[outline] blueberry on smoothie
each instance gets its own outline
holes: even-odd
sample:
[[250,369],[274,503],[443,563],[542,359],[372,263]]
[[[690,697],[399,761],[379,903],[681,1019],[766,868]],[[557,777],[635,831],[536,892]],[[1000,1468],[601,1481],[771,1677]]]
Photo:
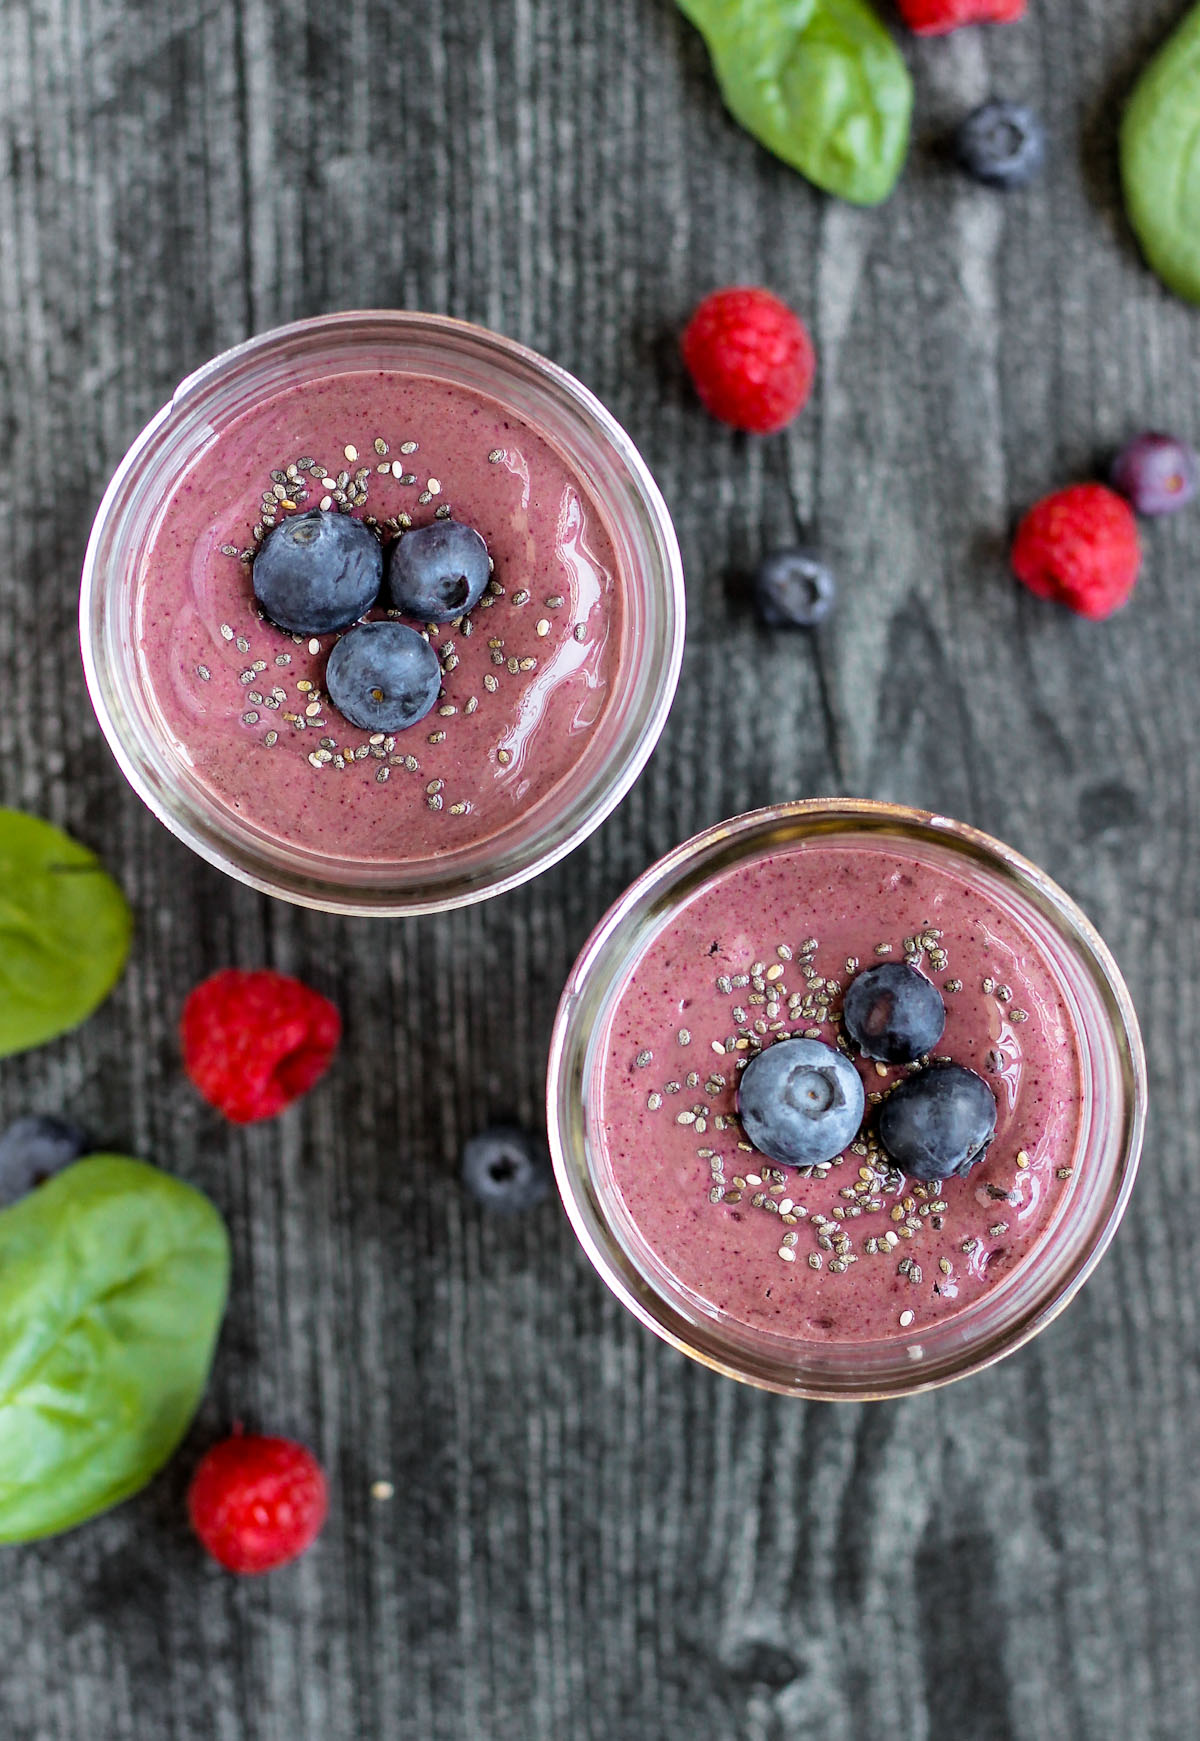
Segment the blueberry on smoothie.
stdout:
[[738,1114],[747,1139],[769,1158],[788,1165],[813,1165],[833,1159],[855,1138],[862,1122],[865,1100],[861,1079],[851,1061],[823,1042],[807,1039],[790,1039],[775,1042],[751,1060],[741,1075],[738,1090]]
[[832,570],[811,551],[797,548],[777,551],[764,558],[755,572],[753,583],[755,600],[761,620],[770,627],[812,628],[828,616],[836,600],[836,583]]
[[404,533],[392,546],[388,566],[388,583],[394,608],[425,623],[441,623],[453,620],[474,607],[485,592],[491,573],[487,545],[475,528],[449,518]]
[[252,581],[255,597],[270,620],[289,633],[313,635],[325,634],[355,623],[376,603],[382,582],[384,553],[376,536],[359,519],[336,512],[317,509],[287,518],[269,532],[253,561]]
[[398,732],[416,723],[430,712],[439,695],[442,674],[438,658],[425,638],[412,627],[393,621],[360,623],[341,638],[330,653],[326,671],[326,688],[333,705],[353,724],[367,731]]
[[846,992],[843,1007],[843,1020],[847,1034],[864,1057],[890,1064],[902,1064],[914,1061],[930,1051],[943,1034],[946,1016],[942,995],[926,976],[905,962],[882,963],[857,974]]
[[514,1213],[534,1207],[549,1195],[552,1178],[551,1164],[545,1145],[531,1134],[513,1126],[496,1126],[467,1140],[462,1153],[462,1172],[465,1185],[484,1207],[503,1213]]
[[1045,153],[1045,136],[1042,124],[1036,114],[1026,106],[1003,100],[991,100],[973,111],[960,125],[954,139],[955,154],[961,167],[976,180],[1003,191],[1027,186],[1042,167]]
[[0,1206],[11,1204],[75,1161],[89,1149],[89,1140],[84,1131],[75,1124],[55,1117],[38,1115],[23,1117],[13,1122],[0,1137]]
[[937,1064],[906,1079],[883,1102],[879,1116],[879,1138],[890,1159],[909,1177],[926,1183],[965,1175],[984,1153],[995,1132],[998,1105],[988,1084],[973,1071],[955,1064]]

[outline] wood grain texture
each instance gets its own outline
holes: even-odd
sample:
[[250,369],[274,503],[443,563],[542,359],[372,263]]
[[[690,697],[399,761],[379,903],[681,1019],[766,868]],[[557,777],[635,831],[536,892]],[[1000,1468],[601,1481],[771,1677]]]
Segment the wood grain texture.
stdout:
[[[101,850],[129,891],[140,925],[130,969],[112,1000],[78,1034],[0,1066],[0,1114],[67,1109],[110,1142],[166,1164],[214,1195],[234,1232],[236,1288],[208,1401],[183,1453],[143,1496],[64,1539],[1,1553],[0,1731],[8,1741],[531,1741],[1184,1741],[1198,1732],[1198,1240],[1189,1220],[1200,1157],[1198,573],[1196,514],[1148,529],[1146,575],[1127,615],[1100,629],[1025,597],[1006,575],[1005,544],[1015,513],[1146,424],[1196,437],[1200,319],[1141,268],[1116,199],[1115,114],[1138,66],[1183,11],[1182,0],[1035,0],[1023,26],[905,46],[918,86],[914,155],[898,194],[878,212],[832,205],[763,153],[723,114],[699,41],[665,0],[240,0],[0,0],[0,800],[44,813]],[[1039,861],[1080,899],[1115,946],[1145,1022],[1154,1101],[1144,1174],[1115,1249],[1068,1315],[999,1369],[930,1397],[890,1406],[802,1406],[717,1380],[650,1338],[605,1294],[553,1206],[511,1225],[486,1221],[458,1191],[459,1142],[493,1116],[536,1121],[556,994],[589,927],[631,877],[690,831],[770,799],[842,791],[928,804],[990,829]],[[91,718],[75,648],[76,581],[91,513],[123,448],[187,370],[253,330],[324,309],[395,303],[479,319],[547,352],[588,381],[630,428],[664,487],[685,547],[691,616],[682,690],[658,753],[626,804],[572,859],[525,889],[460,915],[385,926],[298,912],[234,886],[178,846],[127,791]],[[174,1032],[183,990],[227,963],[301,971],[341,1004],[348,1040],[334,1077],[276,1124],[239,1133],[202,1108],[178,1071]],[[332,1471],[335,1509],[319,1550],[288,1573],[239,1584],[203,1562],[182,1521],[186,1478],[204,1446],[233,1420],[307,1438]],[[674,336],[700,293],[730,279],[768,281],[809,317],[822,363],[814,404],[783,438],[747,442],[701,415],[675,361]],[[1049,119],[1050,170],[1029,193],[1004,200],[961,182],[938,151],[947,125],[991,91],[1028,98]],[[801,528],[829,550],[842,579],[841,611],[817,639],[766,636],[746,611],[744,572],[764,546]]]

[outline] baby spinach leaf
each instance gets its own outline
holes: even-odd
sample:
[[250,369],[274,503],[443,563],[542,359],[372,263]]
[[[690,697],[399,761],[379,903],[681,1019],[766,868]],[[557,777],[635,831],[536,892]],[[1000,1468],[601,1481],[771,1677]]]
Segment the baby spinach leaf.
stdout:
[[1121,171],[1127,214],[1150,266],[1174,292],[1193,302],[1200,302],[1200,8],[1194,8],[1141,75],[1123,117],[1120,136]]
[[889,196],[901,171],[907,148],[912,102],[912,82],[895,42],[867,0],[677,0],[682,12],[704,34],[725,101],[735,118],[765,146],[824,190],[857,204],[876,204]]
[[82,1022],[112,989],[128,955],[132,918],[123,894],[92,852],[52,825],[19,811],[0,808],[0,1057],[38,1045]]
[[138,1491],[170,1456],[188,1427],[205,1386],[227,1293],[229,1253],[225,1224],[207,1197],[142,1161],[100,1154],[71,1165],[0,1215],[0,1542],[14,1542],[60,1533]]

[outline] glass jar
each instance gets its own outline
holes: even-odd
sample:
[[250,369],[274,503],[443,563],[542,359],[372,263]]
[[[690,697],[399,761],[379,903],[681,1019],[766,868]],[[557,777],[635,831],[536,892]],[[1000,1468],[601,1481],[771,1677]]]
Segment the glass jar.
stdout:
[[[422,313],[372,311],[331,314],[267,332],[219,356],[188,377],[131,446],[103,498],[91,534],[81,583],[81,641],[88,687],[101,725],[126,778],[160,820],[206,860],[259,890],[305,905],[351,914],[401,915],[449,909],[480,900],[525,881],[565,856],[614,809],[641,771],[664,725],[678,679],[684,634],[683,574],[676,538],[662,497],[628,435],[588,390],[558,366],[506,338],[467,323]],[[147,584],[146,561],[170,491],[180,477],[236,420],[272,395],[310,380],[365,370],[392,370],[457,386],[489,398],[541,436],[585,487],[615,550],[625,629],[607,702],[572,766],[546,797],[485,838],[410,861],[357,859],[283,840],[239,814],[200,778],[186,750],[167,728],[139,649],[139,594]]]
[[[978,1371],[1029,1340],[1062,1310],[1094,1268],[1117,1228],[1131,1191],[1142,1142],[1146,1102],[1145,1062],[1136,1017],[1119,970],[1093,926],[1069,897],[1032,863],[980,832],[946,818],[893,805],[853,800],[818,800],[778,805],[726,821],[686,842],[646,871],[608,911],[583,949],[562,995],[552,1038],[548,1086],[548,1123],[558,1185],[576,1234],[604,1281],[644,1324],[683,1352],[724,1374],[779,1393],[829,1400],[862,1400],[911,1394]],[[669,1270],[644,1237],[616,1187],[603,1136],[605,1112],[599,1092],[610,1020],[623,989],[634,980],[647,951],[690,899],[733,869],[803,842],[869,844],[947,872],[1001,909],[1036,946],[1076,1033],[1081,1083],[1073,1165],[1051,1218],[1030,1250],[976,1300],[907,1335],[808,1340],[751,1325],[711,1304]]]

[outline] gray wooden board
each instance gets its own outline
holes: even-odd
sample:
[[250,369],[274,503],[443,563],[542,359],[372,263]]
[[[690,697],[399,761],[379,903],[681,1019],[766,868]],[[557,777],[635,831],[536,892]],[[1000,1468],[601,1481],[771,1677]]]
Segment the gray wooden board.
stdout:
[[[1181,0],[1035,0],[1023,26],[905,46],[918,86],[915,146],[901,190],[877,212],[829,203],[740,134],[721,109],[699,40],[665,0],[279,0],[2,0],[0,42],[0,800],[44,813],[101,850],[132,896],[139,934],[114,997],[78,1034],[0,1066],[0,1114],[60,1109],[209,1190],[232,1225],[236,1285],[212,1385],[187,1447],[143,1496],[71,1536],[0,1555],[0,1734],[11,1741],[842,1741],[875,1735],[925,1741],[1184,1741],[1200,1732],[1197,1649],[1198,1223],[1198,713],[1197,512],[1147,530],[1147,572],[1129,612],[1099,628],[1024,596],[1006,574],[1005,542],[1018,509],[1148,424],[1199,437],[1200,314],[1169,297],[1139,263],[1117,201],[1114,118],[1136,69],[1182,11]],[[459,1192],[459,1142],[496,1115],[536,1121],[556,993],[589,927],[634,873],[701,825],[771,799],[843,791],[935,806],[995,832],[1045,865],[1094,915],[1125,967],[1145,1024],[1154,1100],[1145,1168],[1122,1236],[1079,1302],[1034,1345],[983,1377],[898,1406],[806,1406],[720,1381],[651,1338],[606,1295],[554,1206],[509,1224],[486,1220]],[[665,489],[686,553],[691,619],[680,696],[656,757],[625,805],[571,860],[524,889],[457,916],[383,925],[305,914],[238,888],[177,845],[126,789],[92,719],[75,650],[75,588],[90,515],[123,448],[184,373],[221,347],[287,318],[354,305],[422,306],[484,321],[549,353],[590,383],[632,431]],[[174,1031],[183,989],[227,963],[299,971],[338,999],[348,1035],[334,1075],[277,1123],[239,1133],[201,1105],[179,1070]],[[234,1420],[308,1439],[332,1472],[333,1514],[318,1550],[289,1572],[239,1583],[206,1562],[185,1527],[182,1496],[199,1451]],[[746,278],[775,285],[809,318],[822,362],[814,403],[783,438],[749,442],[704,418],[680,374],[674,335],[702,291]],[[1051,166],[1036,189],[1006,200],[963,183],[938,152],[947,124],[992,91],[1028,98],[1048,118]],[[748,613],[742,577],[758,551],[799,529],[821,541],[842,576],[841,611],[816,640],[767,636]]]

